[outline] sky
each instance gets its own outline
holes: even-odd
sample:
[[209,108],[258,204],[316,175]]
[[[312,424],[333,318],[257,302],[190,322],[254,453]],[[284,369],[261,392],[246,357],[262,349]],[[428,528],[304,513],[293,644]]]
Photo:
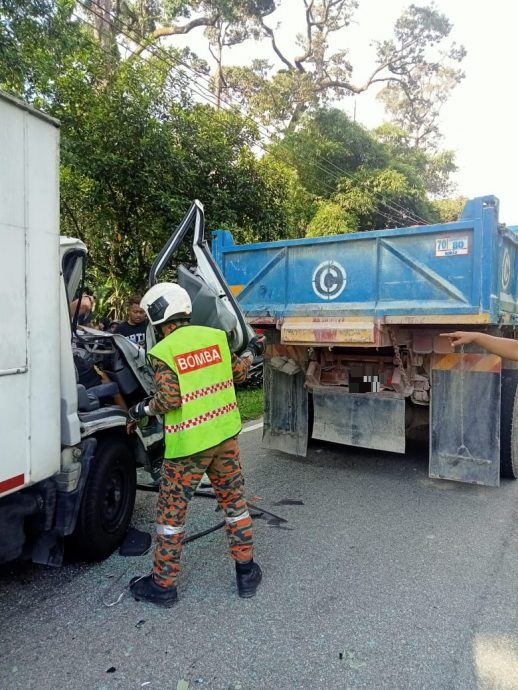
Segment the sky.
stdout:
[[[516,47],[518,27],[518,3],[513,0],[498,0],[476,3],[465,0],[436,0],[435,4],[450,20],[454,27],[450,37],[467,48],[467,55],[462,64],[466,77],[456,88],[442,112],[440,128],[444,135],[443,148],[454,149],[459,170],[455,177],[459,195],[470,197],[492,194],[500,198],[500,220],[508,224],[518,224],[518,198],[514,170],[518,157],[518,137],[516,131],[517,97],[514,91],[518,69],[518,51]],[[374,66],[371,41],[388,37],[395,21],[409,2],[402,0],[360,0],[354,24],[345,31],[356,82],[361,82]],[[341,107],[352,116],[356,99],[356,119],[368,127],[375,127],[383,121],[383,108],[375,98],[375,92],[370,91],[357,97],[345,99]],[[291,45],[294,34],[303,27],[297,21],[303,6],[302,0],[283,0],[281,10],[267,20],[270,27],[279,19],[283,31],[279,39],[280,47]],[[248,45],[232,50],[230,63],[248,62],[251,56],[271,57],[271,52]],[[198,52],[199,43],[195,41],[194,49]],[[417,0],[414,4],[430,4]]]
[[[469,197],[493,194],[500,199],[500,220],[508,224],[518,224],[518,194],[515,171],[518,154],[517,111],[516,76],[518,64],[518,53],[515,46],[518,23],[518,4],[512,0],[493,0],[489,3],[476,3],[459,0],[437,0],[436,5],[453,23],[452,37],[467,48],[467,55],[462,64],[466,77],[456,88],[442,112],[440,128],[444,136],[444,147],[455,151],[459,170],[456,176],[459,193]],[[378,38],[384,35],[407,3],[400,0],[360,0],[357,18],[359,22],[357,39],[365,45],[370,38]],[[371,95],[357,97],[356,109],[357,119],[368,126],[375,126],[383,115]]]

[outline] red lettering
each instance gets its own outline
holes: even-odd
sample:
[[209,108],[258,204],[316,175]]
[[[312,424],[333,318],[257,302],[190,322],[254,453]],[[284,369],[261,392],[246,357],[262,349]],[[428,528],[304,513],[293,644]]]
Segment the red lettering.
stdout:
[[222,361],[220,349],[218,345],[215,345],[205,348],[175,356],[174,359],[177,367],[180,373],[188,373],[196,370],[202,368],[216,364]]

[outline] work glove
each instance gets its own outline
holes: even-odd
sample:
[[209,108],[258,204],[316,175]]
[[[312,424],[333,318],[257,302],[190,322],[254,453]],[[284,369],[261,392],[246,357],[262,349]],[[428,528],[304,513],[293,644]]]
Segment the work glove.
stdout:
[[264,354],[266,345],[266,340],[265,336],[261,334],[262,335],[255,335],[248,343],[247,348],[256,356],[260,356]]
[[146,399],[129,408],[128,413],[129,420],[132,422],[137,422],[141,419],[148,415],[145,410],[146,406],[150,399]]

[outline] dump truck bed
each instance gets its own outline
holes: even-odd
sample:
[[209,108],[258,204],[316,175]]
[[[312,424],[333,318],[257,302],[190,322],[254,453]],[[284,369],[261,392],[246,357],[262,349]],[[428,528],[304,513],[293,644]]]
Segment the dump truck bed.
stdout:
[[516,266],[517,232],[498,223],[498,199],[492,195],[469,200],[458,222],[380,230],[336,236],[241,245],[235,245],[229,231],[213,232],[212,253],[247,317],[255,323],[281,321],[288,317],[342,317],[346,319],[367,317],[380,323],[435,323],[480,324],[514,323],[518,317]]

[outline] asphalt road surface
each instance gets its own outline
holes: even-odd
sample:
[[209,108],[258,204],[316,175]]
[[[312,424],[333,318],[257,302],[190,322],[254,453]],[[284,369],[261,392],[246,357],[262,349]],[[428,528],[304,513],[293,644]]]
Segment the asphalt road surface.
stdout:
[[[264,569],[264,581],[255,599],[239,600],[222,530],[185,546],[178,605],[166,611],[125,597],[117,606],[108,607],[131,577],[149,570],[152,556],[126,558],[116,554],[100,565],[69,563],[59,570],[20,564],[0,567],[0,688],[7,690],[139,690],[358,690],[518,690],[518,482],[505,481],[499,490],[431,480],[427,476],[427,448],[414,445],[402,456],[313,442],[306,460],[260,449],[261,429],[251,429],[240,438],[250,500],[289,519],[284,529],[263,519],[255,521],[256,558]],[[222,519],[211,499],[194,498],[189,515],[188,533],[203,529]],[[133,525],[152,531],[156,495],[140,491]]]

